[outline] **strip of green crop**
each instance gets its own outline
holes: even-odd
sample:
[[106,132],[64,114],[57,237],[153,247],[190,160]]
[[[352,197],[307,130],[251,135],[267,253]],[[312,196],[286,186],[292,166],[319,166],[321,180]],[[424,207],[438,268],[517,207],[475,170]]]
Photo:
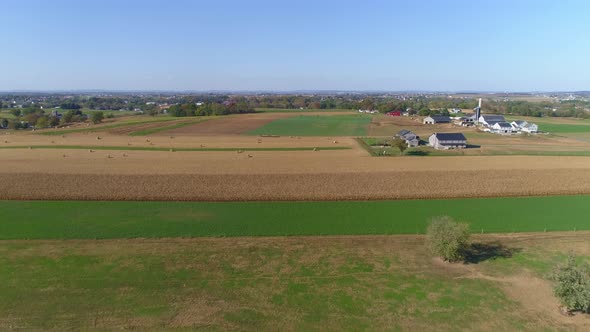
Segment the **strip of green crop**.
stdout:
[[481,233],[564,231],[590,230],[590,195],[573,196],[426,200],[374,201],[274,202],[154,202],[112,201],[0,201],[0,239],[63,239],[197,237],[241,236],[331,235],[423,234],[431,218],[447,215],[459,221],[468,223],[472,232]]
[[127,146],[92,146],[70,145],[33,145],[29,146],[0,146],[0,149],[74,149],[97,150],[126,150],[131,151],[135,150],[140,151],[170,151],[170,150],[182,152],[194,152],[217,151],[223,152],[224,151],[312,151],[315,149],[316,151],[325,150],[348,150],[352,148],[348,147],[287,147],[265,148],[205,148],[185,148],[163,147],[149,147]]

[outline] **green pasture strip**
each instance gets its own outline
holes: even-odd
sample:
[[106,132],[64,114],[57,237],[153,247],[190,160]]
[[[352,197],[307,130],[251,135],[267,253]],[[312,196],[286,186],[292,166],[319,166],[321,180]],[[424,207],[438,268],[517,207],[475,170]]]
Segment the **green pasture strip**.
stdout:
[[291,136],[363,136],[367,135],[367,128],[371,121],[372,117],[368,115],[353,114],[349,115],[334,115],[330,116],[314,115],[300,115],[282,119],[278,119],[254,130],[247,132],[250,135],[268,135]]
[[97,132],[112,129],[123,127],[140,125],[152,123],[157,122],[161,122],[178,120],[178,118],[154,118],[150,120],[135,121],[131,121],[122,123],[118,123],[109,125],[72,129],[59,130],[51,131],[40,131],[36,134],[42,135],[53,136],[69,134],[75,133],[92,132]]
[[[525,121],[538,124],[540,131],[551,133],[590,133],[590,121],[583,119],[579,119],[580,124],[576,124],[558,123],[551,118],[543,117],[545,118],[536,118],[532,119],[528,118],[525,118]],[[514,116],[507,116],[506,120],[510,122],[516,120],[522,120],[522,117]],[[554,119],[560,119],[559,117]]]
[[590,125],[579,124],[568,124],[546,123],[538,123],[539,129],[541,131],[552,133],[590,133]]
[[313,151],[314,149],[318,151],[327,150],[348,150],[352,148],[348,147],[336,147],[332,146],[328,147],[287,147],[265,148],[185,148],[163,147],[148,147],[126,146],[90,146],[68,145],[32,145],[30,146],[0,146],[0,149],[66,149],[103,150],[139,151],[169,151],[171,150],[181,152],[205,152],[209,151],[213,152],[217,151],[221,152],[226,151]]
[[205,121],[209,119],[197,119],[197,120],[181,122],[172,125],[155,128],[146,129],[142,130],[136,131],[129,133],[129,136],[144,136],[149,135],[160,132],[176,129],[195,124]]
[[247,236],[327,235],[393,234],[423,234],[430,219],[437,216],[448,215],[460,221],[469,223],[472,231],[488,233],[590,230],[590,195],[562,196],[507,198],[424,200],[374,201],[271,202],[142,202],[120,201],[0,201],[0,239],[76,239],[194,237]]
[[[383,245],[354,241],[348,243],[336,240],[324,241],[320,246],[302,239],[293,239],[292,244],[250,241],[248,246],[224,244],[223,238],[215,241],[134,240],[120,241],[0,241],[0,258],[0,326],[4,330],[94,330],[179,330],[219,330],[266,331],[286,330],[315,331],[408,330],[425,331],[476,330],[490,328],[501,331],[524,330],[525,325],[531,331],[548,329],[547,322],[537,315],[523,316],[527,310],[503,293],[498,282],[474,278],[460,278],[433,264],[422,243],[414,244],[399,252]],[[497,259],[495,265],[502,268],[510,259]]]

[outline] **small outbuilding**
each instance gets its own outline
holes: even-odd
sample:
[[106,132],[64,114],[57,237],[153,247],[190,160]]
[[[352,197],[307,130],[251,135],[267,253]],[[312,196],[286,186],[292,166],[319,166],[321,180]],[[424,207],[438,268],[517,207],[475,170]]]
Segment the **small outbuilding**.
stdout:
[[410,147],[416,147],[418,146],[420,141],[419,136],[418,136],[412,132],[404,129],[400,131],[394,136],[401,139],[405,141],[409,148]]
[[462,133],[435,133],[429,137],[429,145],[437,149],[459,149],[467,147],[467,141],[465,137]]
[[424,117],[423,123],[426,124],[431,124],[446,123],[450,123],[451,121],[450,117],[448,116],[441,116],[433,115],[425,118]]

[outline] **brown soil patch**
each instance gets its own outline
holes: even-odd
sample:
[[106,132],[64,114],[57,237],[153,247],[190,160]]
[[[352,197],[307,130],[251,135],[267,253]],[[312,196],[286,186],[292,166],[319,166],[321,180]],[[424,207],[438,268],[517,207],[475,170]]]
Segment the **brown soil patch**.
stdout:
[[243,134],[247,132],[258,128],[275,120],[291,117],[298,115],[317,115],[328,116],[344,114],[351,114],[351,112],[281,112],[277,113],[257,113],[215,117],[205,122],[159,133],[162,135],[179,135],[202,136],[237,135]]
[[160,133],[162,135],[182,135],[201,136],[234,135],[238,135],[257,128],[265,124],[273,121],[277,119],[289,117],[294,115],[287,113],[272,113],[264,114],[246,114],[238,116],[226,116],[214,118],[205,122],[180,128],[175,129]]
[[115,135],[128,135],[133,132],[144,130],[154,129],[159,128],[166,127],[177,124],[187,122],[196,121],[195,118],[186,119],[188,118],[180,118],[177,120],[171,121],[167,121],[148,123],[136,125],[132,125],[116,128],[109,129],[105,132]]

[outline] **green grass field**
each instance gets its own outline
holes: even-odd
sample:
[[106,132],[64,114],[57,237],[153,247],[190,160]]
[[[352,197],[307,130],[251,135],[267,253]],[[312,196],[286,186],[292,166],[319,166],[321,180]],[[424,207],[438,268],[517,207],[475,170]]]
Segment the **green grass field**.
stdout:
[[539,123],[539,130],[542,131],[552,133],[590,133],[590,125],[586,125],[582,124],[578,125],[570,124],[546,123]]
[[[558,118],[545,117],[541,118],[529,118],[525,117],[526,121],[538,124],[540,131],[551,133],[590,133],[590,121],[586,119],[576,119],[579,124],[560,123]],[[507,121],[522,120],[522,117],[512,116],[506,116]]]
[[86,239],[186,237],[318,235],[403,234],[424,233],[427,223],[434,216],[449,215],[460,221],[468,222],[473,232],[531,232],[581,230],[590,230],[590,196],[556,196],[550,197],[432,200],[330,202],[111,202],[89,201],[0,201],[0,239]]
[[[536,312],[529,312],[504,293],[500,284],[485,279],[463,278],[464,272],[453,272],[432,264],[421,240],[389,239],[327,239],[285,238],[281,239],[244,239],[237,241],[226,239],[184,240],[180,239],[107,241],[0,241],[0,328],[4,330],[119,330],[124,329],[157,330],[179,329],[275,331],[288,330],[315,331],[404,330],[429,331],[452,330],[540,330],[560,327],[546,322]],[[477,264],[478,271],[501,271],[505,276],[531,266],[549,265],[556,254],[542,250],[521,250],[514,259],[500,258]]]
[[368,115],[332,115],[320,116],[302,115],[298,116],[276,120],[252,131],[248,132],[249,135],[255,135],[308,136],[363,136],[367,134],[367,127],[371,121],[372,117]]

